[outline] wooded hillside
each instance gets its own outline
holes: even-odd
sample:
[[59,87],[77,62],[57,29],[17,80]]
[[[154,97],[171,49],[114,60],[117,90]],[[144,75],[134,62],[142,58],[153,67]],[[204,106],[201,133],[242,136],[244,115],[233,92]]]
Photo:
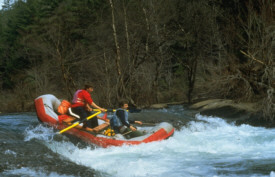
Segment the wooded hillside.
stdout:
[[148,105],[153,103],[177,101],[193,102],[199,99],[210,98],[226,98],[238,101],[257,102],[265,117],[272,120],[275,116],[275,66],[274,62],[275,44],[275,17],[274,13],[275,5],[273,0],[167,0],[147,0],[143,1],[127,0],[19,0],[11,4],[9,0],[5,0],[5,4],[0,12],[0,70],[1,106],[0,111],[24,111],[29,109],[27,103],[32,102],[38,95],[50,93],[60,98],[71,99],[73,93],[87,82],[92,83],[95,88],[93,96],[97,103],[106,107],[115,106],[119,98],[127,98],[134,105]]

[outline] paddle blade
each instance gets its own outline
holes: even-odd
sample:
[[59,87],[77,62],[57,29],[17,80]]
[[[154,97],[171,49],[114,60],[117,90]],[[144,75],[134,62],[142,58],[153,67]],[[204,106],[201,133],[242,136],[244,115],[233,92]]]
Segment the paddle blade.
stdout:
[[105,113],[102,117],[103,120],[107,121],[107,113]]

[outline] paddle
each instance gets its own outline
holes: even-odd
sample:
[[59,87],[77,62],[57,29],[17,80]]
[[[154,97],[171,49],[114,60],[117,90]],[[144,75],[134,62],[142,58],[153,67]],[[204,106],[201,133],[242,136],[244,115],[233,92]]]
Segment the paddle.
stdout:
[[[154,123],[143,123],[138,125],[144,125],[153,126],[157,125]],[[136,123],[135,122],[135,124],[136,124]]]
[[59,134],[60,134],[74,127],[75,127],[81,123],[83,123],[85,121],[89,120],[94,117],[101,113],[100,109],[99,111],[98,111],[92,115],[82,120],[76,122],[70,126],[60,131]]
[[107,117],[107,113],[105,113],[102,117],[98,117],[98,119],[100,119],[106,122],[109,122],[109,119]]
[[[137,113],[141,112],[141,109],[132,108],[127,110],[127,111],[131,113]],[[114,112],[117,110],[115,109],[106,109],[107,112]],[[95,111],[99,111],[99,109],[92,109]]]
[[131,130],[127,132],[121,135],[123,135],[123,136],[128,134],[134,131]]

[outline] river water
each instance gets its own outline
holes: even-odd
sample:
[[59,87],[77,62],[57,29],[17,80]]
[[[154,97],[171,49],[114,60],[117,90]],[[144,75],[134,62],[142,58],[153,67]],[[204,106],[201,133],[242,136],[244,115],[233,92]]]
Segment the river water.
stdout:
[[106,149],[87,144],[74,137],[66,135],[57,135],[55,130],[42,124],[38,121],[35,113],[0,114],[0,177],[75,177],[98,176],[107,177],[111,176],[124,177],[129,177],[133,176],[138,177],[184,177],[189,176],[200,177],[225,177],[229,176],[252,177],[275,177],[275,129],[269,129],[261,127],[253,127],[245,124],[237,126],[232,122],[227,122],[223,119],[216,117],[209,117],[198,114],[193,114],[179,106],[174,106],[167,109],[155,110],[145,110],[140,113],[135,113],[133,117],[141,119],[149,115],[156,121],[163,121],[166,117],[177,129],[172,137],[167,140],[134,146],[112,147]]

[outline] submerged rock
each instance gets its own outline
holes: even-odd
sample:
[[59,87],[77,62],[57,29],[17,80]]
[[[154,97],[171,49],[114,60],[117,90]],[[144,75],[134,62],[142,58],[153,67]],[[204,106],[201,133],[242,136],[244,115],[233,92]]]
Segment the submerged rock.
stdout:
[[148,108],[153,109],[161,109],[166,108],[170,105],[181,105],[185,103],[183,102],[168,102],[170,103],[165,103],[153,104]]
[[258,111],[255,103],[238,103],[233,101],[233,100],[215,99],[210,99],[212,100],[207,100],[196,103],[190,106],[191,109],[198,109],[201,111],[206,111],[220,109],[218,108],[231,107],[240,110],[244,110],[250,112],[256,112]]
[[162,103],[158,104],[154,104],[149,107],[152,109],[159,109],[166,108],[169,106],[165,103]]

